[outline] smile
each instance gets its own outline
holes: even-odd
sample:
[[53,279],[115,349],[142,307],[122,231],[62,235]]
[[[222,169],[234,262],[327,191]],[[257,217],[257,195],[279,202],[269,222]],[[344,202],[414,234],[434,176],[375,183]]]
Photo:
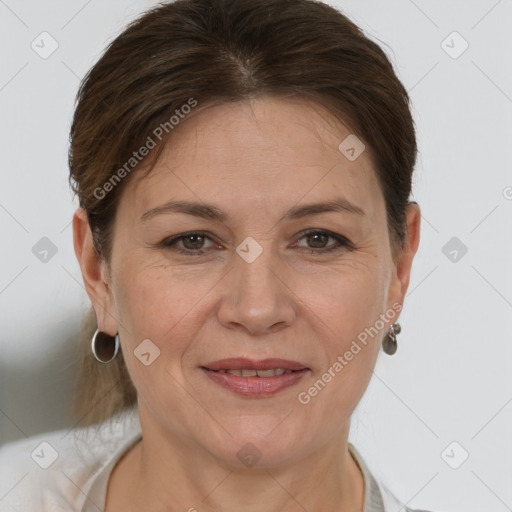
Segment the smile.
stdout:
[[244,369],[214,370],[223,373],[228,373],[232,375],[247,377],[252,377],[256,376],[261,377],[273,377],[282,375],[286,373],[292,373],[292,370],[285,370],[281,368],[275,368],[277,369],[258,370],[248,369]]
[[285,389],[298,383],[310,370],[302,364],[294,361],[279,359],[270,359],[258,361],[242,358],[226,359],[213,362],[201,367],[202,371],[207,375],[209,379],[221,387],[241,396],[252,398],[270,397]]

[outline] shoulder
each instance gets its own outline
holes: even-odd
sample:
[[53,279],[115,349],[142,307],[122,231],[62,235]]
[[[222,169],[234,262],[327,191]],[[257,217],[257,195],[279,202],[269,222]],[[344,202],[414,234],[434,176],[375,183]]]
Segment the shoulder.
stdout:
[[0,493],[2,510],[8,510],[67,512],[81,511],[87,492],[95,477],[129,439],[137,436],[140,428],[134,410],[118,415],[99,425],[77,429],[53,431],[6,444],[0,447]]
[[385,512],[392,511],[415,512],[439,512],[437,511],[431,511],[423,509],[415,509],[408,507],[399,500],[382,482],[377,482],[383,498]]
[[[75,456],[69,437],[65,437],[66,431],[55,431],[19,440],[0,447],[0,496],[3,496],[2,505],[17,510],[35,511],[39,508],[49,511],[52,507],[56,510],[63,510],[65,505],[69,507],[70,503],[56,503],[56,497],[62,490],[65,497],[69,481],[66,482],[66,473],[62,470],[64,461]],[[47,497],[43,493],[43,488],[48,490]]]
[[413,509],[408,507],[401,501],[397,497],[387,486],[384,482],[375,476],[361,454],[355,446],[349,442],[349,450],[354,457],[362,472],[365,484],[365,512],[432,512],[421,509]]

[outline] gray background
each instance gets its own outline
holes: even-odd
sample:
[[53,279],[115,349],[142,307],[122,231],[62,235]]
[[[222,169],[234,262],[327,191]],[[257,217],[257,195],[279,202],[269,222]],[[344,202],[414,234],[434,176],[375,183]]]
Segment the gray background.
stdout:
[[[420,148],[413,197],[422,207],[421,241],[400,322],[399,349],[394,357],[381,354],[371,383],[353,418],[351,438],[373,470],[409,506],[445,511],[512,511],[512,389],[510,320],[512,311],[512,171],[510,150],[512,139],[512,1],[349,0],[330,3],[341,9],[383,47],[411,95]],[[0,1],[0,46],[3,50],[0,80],[1,135],[2,147],[1,161],[0,218],[2,232],[0,290],[0,440],[4,442],[72,425],[69,414],[76,359],[76,337],[82,312],[89,306],[72,243],[71,217],[75,209],[67,183],[67,143],[74,98],[80,80],[109,42],[137,14],[155,3],[150,1]],[[32,47],[44,30],[59,44],[54,53],[44,60]],[[56,253],[43,263],[31,250],[45,236],[55,245]],[[456,464],[465,449],[470,457],[455,470],[446,463]],[[453,452],[443,450],[454,441],[458,443]]]

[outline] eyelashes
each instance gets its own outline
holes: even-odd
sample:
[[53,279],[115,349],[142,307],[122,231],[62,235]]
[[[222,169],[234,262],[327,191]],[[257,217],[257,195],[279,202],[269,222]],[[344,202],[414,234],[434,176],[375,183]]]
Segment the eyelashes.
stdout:
[[[207,233],[200,231],[191,231],[163,240],[157,247],[164,249],[169,250],[188,256],[200,256],[209,253],[215,245],[212,239]],[[333,239],[335,243],[324,247],[298,246],[296,242],[293,247],[297,247],[301,250],[305,250],[311,254],[319,254],[319,255],[331,253],[342,250],[354,250],[353,246],[346,237],[324,230],[314,229],[302,233],[298,241],[303,239],[316,240],[312,243],[318,243],[320,238],[320,245],[323,240]],[[200,244],[207,240],[213,243],[207,250]],[[187,248],[184,242],[192,242],[191,245],[201,245],[201,247],[197,247]]]

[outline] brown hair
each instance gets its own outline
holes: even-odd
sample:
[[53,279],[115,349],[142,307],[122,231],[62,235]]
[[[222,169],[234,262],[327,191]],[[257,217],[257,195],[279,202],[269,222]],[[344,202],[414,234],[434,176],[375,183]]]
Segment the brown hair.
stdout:
[[[335,8],[313,0],[177,0],[157,5],[132,22],[108,47],[100,59],[85,76],[79,88],[70,135],[69,163],[71,187],[87,213],[97,253],[110,265],[116,208],[122,192],[138,162],[132,161],[133,153],[153,140],[155,146],[143,161],[149,173],[172,132],[171,117],[193,101],[197,104],[190,115],[215,104],[242,100],[268,94],[308,99],[326,108],[363,141],[369,150],[386,205],[388,226],[394,259],[398,255],[406,234],[406,213],[417,152],[415,132],[407,91],[394,73],[392,65],[380,46],[365,36],[361,29]],[[121,354],[109,365],[98,364],[90,353],[90,340],[96,327],[94,312],[91,308],[83,329],[83,366],[79,380],[76,413],[80,418],[87,414],[86,424],[100,421],[136,402],[136,394]],[[165,127],[157,141],[156,127]]]

